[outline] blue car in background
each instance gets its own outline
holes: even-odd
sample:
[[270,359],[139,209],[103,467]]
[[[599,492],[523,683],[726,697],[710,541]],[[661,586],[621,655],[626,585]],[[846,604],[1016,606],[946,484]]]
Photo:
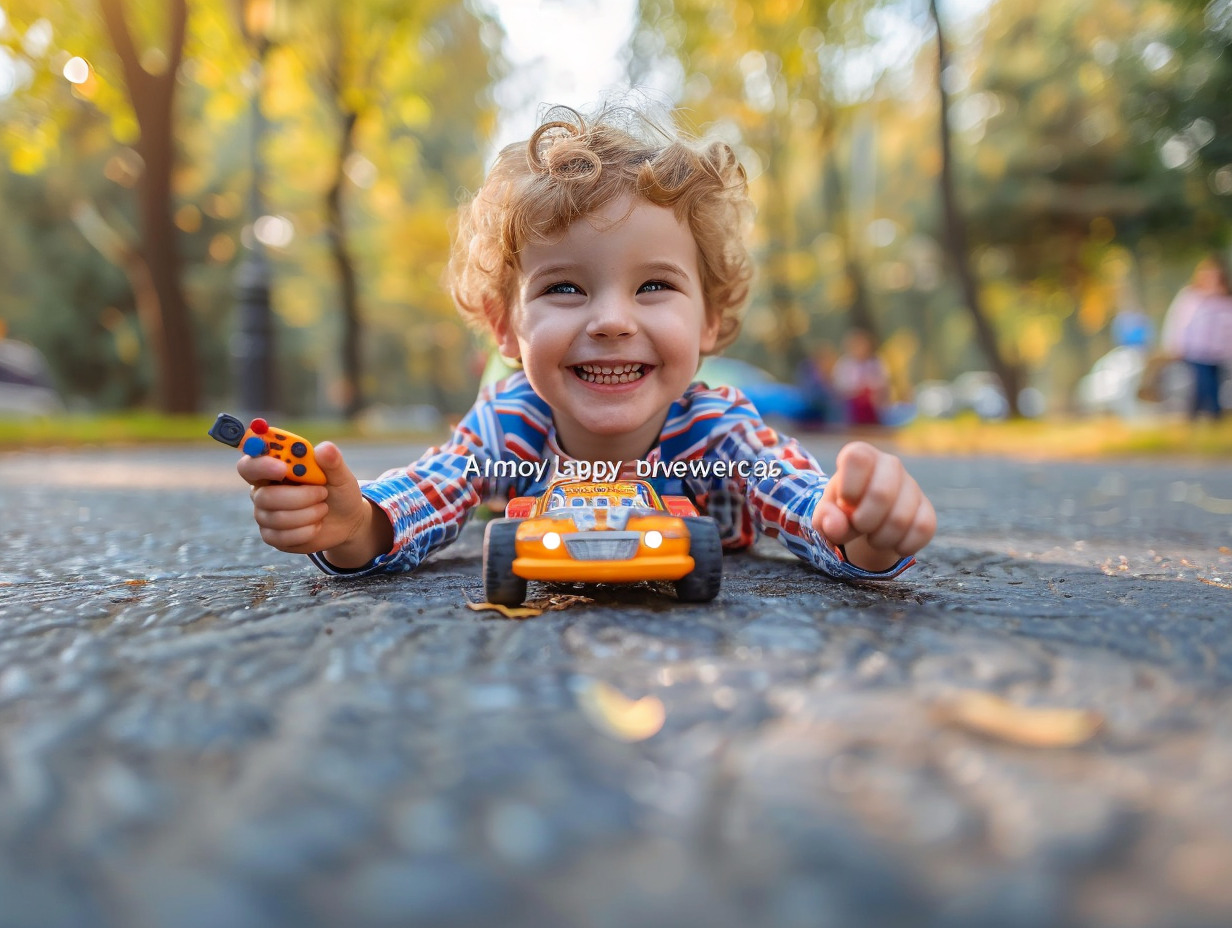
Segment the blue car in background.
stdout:
[[711,387],[726,386],[735,387],[745,394],[765,419],[785,420],[796,425],[821,424],[817,411],[803,390],[796,386],[779,381],[770,373],[745,361],[726,357],[707,357],[703,361],[696,378]]

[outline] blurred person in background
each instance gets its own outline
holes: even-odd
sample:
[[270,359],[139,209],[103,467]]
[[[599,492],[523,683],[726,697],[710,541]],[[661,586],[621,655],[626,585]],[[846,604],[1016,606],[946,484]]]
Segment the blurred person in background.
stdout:
[[803,395],[808,408],[806,424],[817,428],[844,422],[844,410],[835,389],[833,378],[838,353],[830,342],[820,342],[797,368],[797,384]]
[[889,380],[885,367],[874,351],[874,344],[871,334],[863,329],[856,328],[849,331],[844,341],[844,353],[833,365],[833,383],[844,404],[846,420],[849,425],[878,425],[882,423],[882,412],[888,400]]
[[1190,414],[1195,419],[1205,412],[1217,420],[1222,414],[1219,393],[1225,367],[1232,361],[1232,291],[1227,270],[1220,256],[1212,253],[1203,258],[1194,271],[1191,282],[1180,290],[1167,312],[1162,330],[1162,345],[1165,352],[1186,362],[1194,374],[1194,386]]

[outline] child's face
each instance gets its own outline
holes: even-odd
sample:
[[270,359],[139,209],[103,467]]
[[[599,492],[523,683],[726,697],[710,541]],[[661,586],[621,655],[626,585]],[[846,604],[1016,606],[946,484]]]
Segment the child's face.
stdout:
[[1199,265],[1195,275],[1195,282],[1198,288],[1210,293],[1221,293],[1225,292],[1225,286],[1222,271],[1216,263],[1208,260],[1203,262]]
[[668,209],[625,197],[569,226],[561,237],[547,244],[529,244],[522,250],[516,295],[506,328],[497,333],[502,354],[520,358],[533,389],[551,406],[561,446],[575,458],[597,460],[629,460],[641,456],[655,444],[671,404],[682,395],[696,373],[701,352],[711,350],[716,343],[717,323],[706,318],[697,247],[691,231]]

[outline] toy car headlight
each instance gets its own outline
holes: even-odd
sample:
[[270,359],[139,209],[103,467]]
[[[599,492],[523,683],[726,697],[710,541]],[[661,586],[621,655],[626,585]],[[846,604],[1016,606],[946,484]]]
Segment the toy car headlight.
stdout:
[[643,539],[644,543],[648,548],[657,549],[663,542],[663,534],[656,530],[651,530],[646,532]]
[[542,538],[542,544],[546,550],[555,550],[560,547],[562,539],[559,533],[551,531],[544,534]]

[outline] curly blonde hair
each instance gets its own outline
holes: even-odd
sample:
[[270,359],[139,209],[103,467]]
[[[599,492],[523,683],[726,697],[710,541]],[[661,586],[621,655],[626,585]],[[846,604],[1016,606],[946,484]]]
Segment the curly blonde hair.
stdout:
[[629,194],[670,209],[691,231],[697,243],[704,301],[709,319],[719,321],[715,353],[730,345],[738,335],[753,268],[742,234],[750,208],[745,171],[728,145],[718,141],[703,143],[666,130],[652,118],[634,110],[607,110],[591,119],[567,107],[555,107],[527,142],[511,144],[501,151],[486,180],[470,202],[461,207],[448,270],[451,294],[461,314],[474,328],[494,332],[505,325],[515,297],[520,251],[527,242],[546,242],[563,233],[570,224]]

